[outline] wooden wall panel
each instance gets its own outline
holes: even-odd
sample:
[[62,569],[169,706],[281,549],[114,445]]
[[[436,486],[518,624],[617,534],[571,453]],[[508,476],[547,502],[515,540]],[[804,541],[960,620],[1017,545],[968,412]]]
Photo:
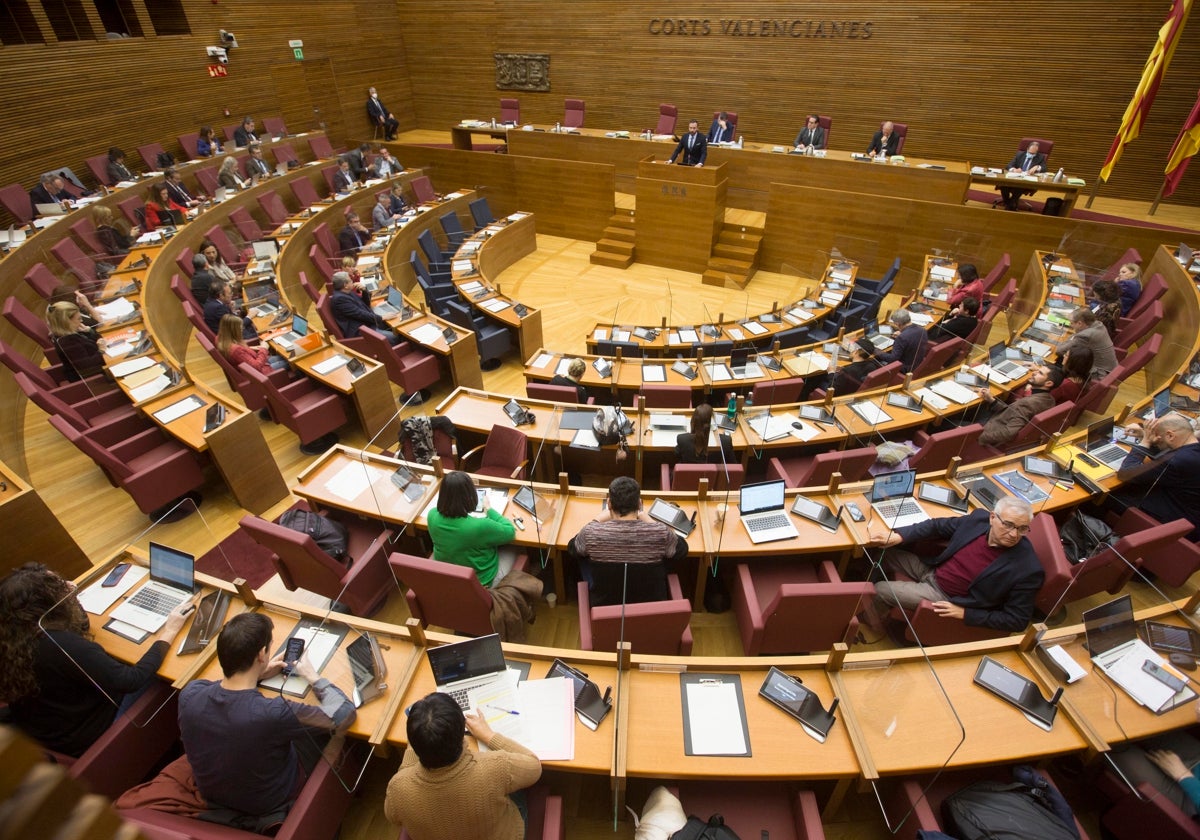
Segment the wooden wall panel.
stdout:
[[[915,156],[1001,165],[1011,159],[1020,136],[1041,135],[1057,141],[1050,161],[1091,182],[1096,177],[1169,5],[1161,0],[1129,0],[1118,6],[1104,0],[1049,0],[1034,7],[928,0],[901,3],[768,2],[736,3],[697,0],[685,7],[642,0],[617,4],[600,0],[472,0],[451,4],[396,0],[407,54],[421,57],[409,65],[416,118],[421,128],[443,128],[460,119],[499,116],[493,52],[549,53],[551,92],[516,92],[524,120],[551,124],[561,117],[566,96],[586,100],[586,125],[639,131],[654,124],[659,102],[676,103],[682,120],[721,108],[739,111],[739,128],[751,140],[786,144],[794,137],[807,110],[833,115],[832,146],[862,150],[882,118],[910,123],[908,150]],[[1102,195],[1149,199],[1156,193],[1170,146],[1194,101],[1200,70],[1200,23],[1188,26],[1142,136],[1129,147]],[[748,20],[871,22],[870,38],[748,35]],[[709,34],[652,35],[650,20],[673,13],[709,23]],[[1200,176],[1192,172],[1173,200],[1182,203],[1200,201]],[[722,30],[722,21],[740,20],[743,34]]]

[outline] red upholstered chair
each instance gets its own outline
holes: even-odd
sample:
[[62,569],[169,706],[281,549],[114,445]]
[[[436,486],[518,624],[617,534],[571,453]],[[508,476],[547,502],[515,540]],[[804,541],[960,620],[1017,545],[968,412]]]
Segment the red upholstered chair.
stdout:
[[659,107],[659,113],[658,120],[654,133],[661,135],[674,135],[678,113],[676,105],[663,103]]
[[932,345],[924,358],[912,371],[912,379],[918,379],[933,375],[946,369],[951,363],[955,357],[961,355],[968,345],[964,338],[956,337],[951,337]]
[[[326,254],[318,243],[314,242],[309,249],[309,257],[311,262],[324,279],[325,284],[330,284],[335,270],[333,264],[333,259]],[[338,269],[340,271],[340,262]]]
[[833,563],[825,561],[815,564],[790,559],[783,562],[765,560],[736,566],[732,589],[733,607],[746,656],[828,650],[837,642],[852,642],[858,631],[857,614],[867,606],[874,594],[874,585],[868,582],[842,582]]
[[335,318],[333,313],[329,295],[323,292],[319,292],[316,307],[328,332],[338,340],[341,344],[358,352],[366,352],[366,339],[360,336],[352,338],[347,338]]
[[158,163],[158,155],[165,153],[165,149],[161,143],[155,142],[136,147],[146,165],[148,171],[162,171]]
[[[561,840],[565,836],[564,829],[563,802],[560,796],[550,795],[545,787],[539,785],[525,791],[528,813],[525,834],[526,840]],[[402,827],[399,840],[411,840],[410,835]]]
[[309,138],[308,142],[315,159],[322,160],[333,157],[335,153],[327,136],[323,135],[318,135]]
[[25,355],[3,340],[0,340],[0,361],[14,373],[24,373],[31,382],[31,386],[41,391],[53,394],[69,405],[92,399],[98,394],[117,390],[115,386],[99,375],[83,381],[67,381],[60,366],[48,368],[41,368]]
[[1036,137],[1022,137],[1018,144],[1018,151],[1022,152],[1026,151],[1031,144],[1035,142],[1039,144],[1039,151],[1048,159],[1054,147],[1054,141]]
[[[234,224],[244,241],[248,243],[264,239],[264,232],[244,207],[231,212],[229,218]],[[278,196],[273,192],[269,195],[274,195],[278,201]]]
[[1108,408],[1116,394],[1122,378],[1122,368],[1119,366],[1100,380],[1089,380],[1085,384],[1082,392],[1075,401],[1075,406],[1067,420],[1067,426],[1074,425],[1085,413],[1090,412],[1102,415],[1106,413]]
[[1067,422],[1075,407],[1073,401],[1067,401],[1055,405],[1037,414],[1029,420],[1013,439],[1001,449],[996,449],[996,455],[1019,452],[1042,444],[1067,427]]
[[931,434],[919,430],[914,436],[914,443],[920,448],[908,459],[909,467],[923,473],[945,470],[953,457],[959,456],[967,463],[978,459],[975,455],[992,456],[991,452],[980,447],[977,441],[983,430],[982,424],[975,423],[967,426],[955,427]]
[[825,131],[825,148],[829,148],[829,144],[831,133],[832,118],[826,115],[818,114],[818,120],[819,124]]
[[[254,411],[261,410],[267,406],[267,399],[263,390],[242,371],[240,367],[234,366],[216,347],[213,341],[202,331],[197,330],[196,337],[198,342],[221,368],[229,385],[242,399],[247,408]],[[287,370],[272,371],[270,378],[279,387],[285,386],[290,380]]]
[[[568,386],[552,385],[545,383],[531,382],[527,381],[526,386],[527,394],[530,398],[557,402],[578,404],[578,393],[574,387]],[[586,403],[588,405],[594,404],[594,397],[589,396]]]
[[100,186],[112,187],[114,184],[108,176],[107,168],[109,159],[106,153],[85,158],[85,162],[91,172]]
[[[1158,544],[1141,550],[1141,569],[1154,574],[1161,581],[1171,586],[1182,586],[1200,567],[1200,547],[1185,536],[1172,543]],[[1144,530],[1159,524],[1158,520],[1136,508],[1129,508],[1119,515],[1110,513],[1106,519],[1117,534],[1128,534]]]
[[347,422],[346,400],[343,396],[307,378],[279,387],[264,374],[242,363],[241,370],[264,391],[272,418],[289,428],[300,438],[301,450],[307,454],[317,454],[326,450],[336,442],[335,430]]
[[1141,339],[1155,327],[1162,322],[1165,310],[1161,300],[1156,300],[1146,309],[1120,328],[1113,343],[1118,359],[1124,358],[1133,344]]
[[[266,215],[269,224],[274,228],[284,223],[289,216],[289,212],[278,194],[272,189],[257,197],[257,201]],[[261,233],[256,239],[262,238]],[[305,179],[297,179],[298,182]]]
[[[348,740],[337,762],[320,760],[313,769],[279,829],[273,836],[277,840],[333,840],[338,834],[355,792],[354,783],[370,753],[363,745]],[[149,840],[254,840],[262,835],[176,814],[144,808],[117,811],[121,817],[137,825]]]
[[298,164],[298,159],[294,150],[290,143],[280,143],[272,147],[272,153],[277,164],[281,163]]
[[692,408],[692,389],[687,386],[643,384],[641,393],[645,398],[645,404],[647,408]]
[[320,291],[308,280],[307,275],[304,271],[298,271],[298,277],[300,284],[307,296],[311,299],[314,304],[319,301]]
[[272,138],[279,138],[287,136],[287,130],[285,122],[281,117],[266,117],[262,119],[264,133]]
[[562,126],[568,128],[578,128],[584,126],[585,112],[585,102],[581,99],[575,99],[567,98],[564,103],[564,116]]
[[1115,595],[1121,592],[1141,564],[1144,556],[1157,553],[1176,542],[1193,529],[1189,521],[1180,519],[1170,523],[1158,524],[1123,535],[1117,543],[1076,564],[1072,564],[1066,557],[1058,532],[1058,526],[1048,514],[1037,514],[1029,536],[1047,577],[1036,602],[1036,607],[1048,616],[1072,602],[1103,592]]
[[772,840],[825,840],[817,796],[809,790],[795,790],[793,785],[781,782],[689,781],[681,782],[677,793],[685,814],[721,814],[727,825],[743,838],[768,837]]
[[116,263],[120,261],[120,257],[109,254],[99,240],[97,236],[95,227],[90,217],[86,217],[73,222],[70,227],[71,234],[84,252],[95,261],[102,261],[110,263]]
[[[48,300],[62,281],[44,264],[38,261],[25,275],[25,282],[41,297]],[[46,326],[43,322],[43,331]]]
[[[311,536],[253,515],[245,515],[238,526],[263,547],[272,552],[272,561],[285,587],[290,591],[301,588],[343,604],[358,616],[369,616],[382,606],[393,587],[386,560],[386,548],[394,533],[379,523],[330,508],[320,512],[346,526],[349,563],[332,558]],[[313,510],[307,502],[299,501],[288,510]]]
[[139,196],[135,195],[118,201],[117,206],[121,211],[131,225],[136,225],[140,227],[144,227],[144,200]]
[[405,395],[415,394],[437,383],[441,377],[438,356],[405,340],[393,346],[382,334],[371,328],[361,327],[359,333],[362,340],[362,351],[385,365],[390,381],[401,387]]
[[1015,277],[1011,277],[998,294],[994,297],[991,305],[983,317],[984,320],[990,320],[996,316],[992,313],[998,313],[1004,310],[1015,297],[1017,289],[1017,281]]
[[141,511],[152,518],[183,496],[192,494],[205,483],[199,460],[191,450],[174,440],[166,438],[158,429],[153,428],[120,440],[103,440],[97,439],[116,429],[117,424],[83,433],[77,430],[64,418],[52,415],[49,422],[103,470],[112,484],[126,491]]
[[[290,189],[298,201],[301,208],[306,209],[319,202],[320,198],[311,181],[304,177],[299,177],[289,182]],[[278,222],[268,209],[268,216],[272,224],[277,226],[286,220],[286,216]],[[264,210],[268,208],[263,204]]]
[[701,478],[707,479],[710,490],[739,490],[745,479],[744,467],[740,464],[717,465],[707,464],[678,464],[673,467],[665,463],[661,465],[660,486],[663,490],[684,491],[697,491]]
[[[492,593],[478,581],[474,568],[401,553],[392,553],[388,560],[395,577],[402,582],[411,613],[426,627],[430,625],[451,629],[460,634],[479,636],[495,632],[491,623]],[[519,555],[513,569],[524,571],[527,564],[527,556]]]
[[[898,139],[896,154],[903,154],[904,147],[906,141],[908,124],[893,121],[893,127]],[[882,122],[881,127],[882,130]]]
[[870,372],[864,377],[857,391],[861,392],[890,387],[899,383],[903,378],[900,361],[894,361]]
[[750,396],[754,406],[791,403],[798,402],[804,383],[803,377],[790,377],[789,378],[777,379],[766,382],[759,382],[754,385]]
[[179,143],[187,155],[189,160],[194,160],[200,157],[198,150],[199,132],[192,132],[179,135],[177,137]]
[[0,190],[0,203],[4,206],[20,225],[27,225],[33,220],[33,209],[29,194],[20,183],[3,186]]
[[834,472],[840,473],[844,483],[860,481],[876,461],[878,453],[873,445],[860,448],[825,452],[814,455],[792,458],[771,457],[767,473],[768,480],[784,479],[787,487],[827,487]]
[[[433,424],[432,431],[434,449],[446,469],[456,469],[458,464],[457,441],[453,434],[441,425]],[[402,456],[407,461],[416,461],[415,453],[412,446],[412,441],[401,426],[398,438]]]
[[986,627],[969,626],[959,620],[949,620],[938,615],[934,610],[931,601],[922,600],[905,623],[903,611],[900,607],[893,608],[889,616],[897,625],[903,625],[904,637],[914,644],[929,646],[965,643],[1003,637],[1010,633]]
[[1147,838],[1171,838],[1175,840],[1200,840],[1200,825],[1173,802],[1159,793],[1149,782],[1140,782],[1136,787],[1137,793],[1132,792],[1127,785],[1119,779],[1110,767],[1106,767],[1097,780],[1096,788],[1114,803],[1101,817],[1101,827],[1105,832],[1104,836],[1119,840],[1143,840]]
[[[78,382],[51,389],[43,389],[38,383],[38,378],[23,371],[14,373],[14,380],[23,393],[47,415],[60,417],[79,432],[98,431],[115,425],[129,435],[152,427],[133,406],[122,391],[114,389],[94,394],[90,393],[91,383]],[[11,364],[7,354],[4,360],[6,365]]]
[[223,228],[215,224],[205,232],[205,238],[213,243],[217,248],[219,254],[226,264],[235,271],[241,272],[248,263],[241,259],[241,255]]
[[1002,256],[983,279],[983,290],[985,294],[990,293],[993,288],[1003,279],[1011,266],[1011,256],[1005,252]]
[[500,98],[500,119],[502,123],[520,125],[520,111],[519,100],[515,98]]
[[10,295],[5,301],[2,311],[4,316],[12,326],[42,348],[44,354],[50,363],[55,366],[59,366],[59,359],[56,348],[50,338],[47,322],[42,318],[32,312],[14,295]]
[[523,432],[508,426],[494,425],[488,435],[487,443],[474,448],[462,455],[463,469],[468,469],[469,459],[481,452],[479,467],[471,471],[483,475],[508,478],[525,478],[528,459],[528,438]]
[[409,183],[417,202],[421,204],[433,202],[437,200],[437,195],[428,176],[422,175],[412,179]]
[[1139,251],[1135,248],[1131,247],[1117,260],[1113,263],[1098,276],[1092,277],[1092,282],[1099,279],[1103,279],[1116,280],[1120,269],[1124,264],[1132,262],[1138,264],[1142,264],[1142,259]]
[[641,654],[670,655],[690,655],[694,643],[690,628],[691,604],[683,595],[677,574],[668,574],[668,587],[671,600],[630,604],[595,607],[590,607],[588,583],[580,580],[577,585],[578,612],[580,628],[581,650],[612,652],[620,639],[630,642],[634,652]]
[[176,257],[176,262],[181,272],[189,278],[194,274],[195,269],[193,263],[194,251],[189,247],[184,247]]
[[97,275],[95,261],[83,253],[73,239],[67,237],[60,240],[49,248],[68,273],[78,278],[78,285],[85,294],[91,298],[103,283]]
[[339,191],[335,189],[334,182],[334,176],[339,169],[339,165],[332,165],[330,166],[322,167],[321,173],[327,185],[331,195]]
[[339,271],[341,264],[340,246],[337,239],[331,232],[326,222],[321,222],[313,227],[313,236],[315,243],[319,245],[321,250],[331,262],[335,260]]

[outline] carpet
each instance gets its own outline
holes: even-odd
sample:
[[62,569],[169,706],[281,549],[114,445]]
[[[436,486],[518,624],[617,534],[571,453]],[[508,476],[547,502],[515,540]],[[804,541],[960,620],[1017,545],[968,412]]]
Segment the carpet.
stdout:
[[227,581],[240,577],[245,579],[251,588],[258,588],[275,575],[276,571],[272,562],[273,553],[258,544],[245,532],[239,528],[233,532],[215,547],[197,560],[195,566],[196,571]]

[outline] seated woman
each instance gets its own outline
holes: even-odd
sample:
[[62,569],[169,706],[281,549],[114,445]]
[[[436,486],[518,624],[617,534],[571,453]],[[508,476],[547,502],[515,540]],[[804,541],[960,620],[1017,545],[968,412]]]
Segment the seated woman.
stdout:
[[833,388],[837,394],[845,394],[855,392],[868,374],[881,366],[875,357],[876,347],[867,338],[861,338],[851,344],[849,350],[852,362],[825,374],[815,374],[806,378],[800,397],[802,401],[809,399],[816,390]]
[[133,181],[136,176],[125,166],[125,153],[118,146],[109,148],[106,172],[111,186],[124,181]]
[[1200,766],[1200,740],[1184,730],[1174,730],[1137,743],[1114,749],[1110,757],[1131,785],[1147,782],[1191,818],[1196,819],[1200,811],[1200,779],[1196,775]]
[[209,126],[204,126],[200,128],[197,143],[197,153],[199,157],[204,158],[210,157],[222,151],[221,145],[215,136],[213,129]]
[[950,309],[957,308],[967,297],[973,297],[978,301],[982,302],[984,293],[983,284],[979,277],[976,265],[965,263],[958,266],[957,278],[949,295],[947,302]]
[[512,569],[517,555],[516,549],[508,545],[515,537],[516,531],[512,522],[491,508],[486,494],[482,503],[483,517],[472,515],[479,504],[479,496],[471,476],[467,473],[454,471],[446,474],[441,484],[436,509],[427,512],[428,528],[434,546],[433,559],[474,568],[480,584],[493,589]]
[[1092,288],[1092,294],[1095,299],[1092,308],[1098,321],[1104,325],[1108,332],[1110,339],[1115,339],[1123,309],[1121,298],[1121,293],[1116,282],[1104,279],[1096,281]]
[[82,323],[88,327],[95,327],[103,320],[88,298],[77,287],[66,284],[61,284],[52,291],[49,300],[50,304],[62,302],[73,303],[81,309]]
[[245,187],[247,183],[240,175],[238,171],[236,158],[231,155],[222,160],[218,175],[218,181],[219,185],[232,190],[237,190]]
[[64,374],[69,381],[78,381],[102,372],[105,368],[103,350],[106,343],[95,330],[84,325],[80,308],[74,302],[58,302],[50,305],[47,315],[51,340],[54,344],[64,368]]
[[137,226],[129,227],[115,220],[112,210],[108,207],[103,205],[97,205],[92,208],[93,219],[97,238],[109,256],[119,257],[127,254],[133,246],[140,232]]
[[91,638],[89,618],[74,594],[74,585],[38,563],[29,563],[11,572],[0,584],[0,653],[6,666],[0,670],[0,700],[9,704],[12,723],[50,749],[77,757],[90,747],[151,682],[171,643],[183,625],[192,602],[186,600],[169,617],[136,664],[127,665],[111,657]]
[[145,207],[145,223],[147,231],[153,231],[163,226],[176,226],[184,223],[186,219],[187,208],[174,202],[169,196],[165,182],[159,182],[150,188]]
[[1116,282],[1119,292],[1122,318],[1127,315],[1142,293],[1141,276],[1141,268],[1137,263],[1129,262],[1120,267]]
[[1077,400],[1082,393],[1085,384],[1089,379],[1093,363],[1093,353],[1091,349],[1084,347],[1077,347],[1068,351],[1063,360],[1061,366],[1065,375],[1062,383],[1051,391],[1056,404]]
[[566,376],[557,373],[548,383],[552,385],[574,388],[577,394],[577,401],[582,404],[587,403],[588,395],[586,389],[579,383],[587,368],[583,360],[575,358],[569,361]]
[[208,269],[215,279],[230,284],[237,284],[237,274],[224,260],[215,244],[210,240],[206,239],[200,245],[199,252],[205,256],[208,262]]
[[675,448],[676,464],[703,464],[738,463],[734,456],[731,436],[724,434],[718,434],[722,450],[710,449],[710,440],[712,427],[713,409],[710,404],[704,403],[694,409],[690,424],[691,432],[677,435]]
[[221,317],[216,334],[216,344],[218,351],[235,366],[245,363],[264,374],[269,375],[275,370],[287,369],[287,362],[281,357],[271,354],[266,346],[252,347],[248,345],[244,332],[243,318],[233,314],[226,314]]

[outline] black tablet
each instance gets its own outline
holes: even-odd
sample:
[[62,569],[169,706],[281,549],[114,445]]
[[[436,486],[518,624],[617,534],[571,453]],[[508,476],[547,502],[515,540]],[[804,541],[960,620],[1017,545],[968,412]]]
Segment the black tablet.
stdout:
[[1045,700],[1037,686],[1029,679],[989,657],[983,656],[974,678],[974,682],[1002,699],[1014,705],[1035,723],[1048,731],[1056,717],[1057,705],[1053,702]]
[[800,679],[787,674],[775,667],[771,667],[759,691],[759,695],[801,723],[805,732],[819,742],[823,743],[836,719],[834,713],[838,704],[836,697],[827,712],[816,694],[803,685]]
[[961,497],[951,488],[926,482],[922,482],[919,488],[918,495],[919,499],[949,508],[961,513],[966,513],[968,509],[969,490]]
[[836,532],[840,526],[840,508],[836,513],[832,511],[825,505],[799,494],[792,505],[791,512],[816,523],[830,532]]

